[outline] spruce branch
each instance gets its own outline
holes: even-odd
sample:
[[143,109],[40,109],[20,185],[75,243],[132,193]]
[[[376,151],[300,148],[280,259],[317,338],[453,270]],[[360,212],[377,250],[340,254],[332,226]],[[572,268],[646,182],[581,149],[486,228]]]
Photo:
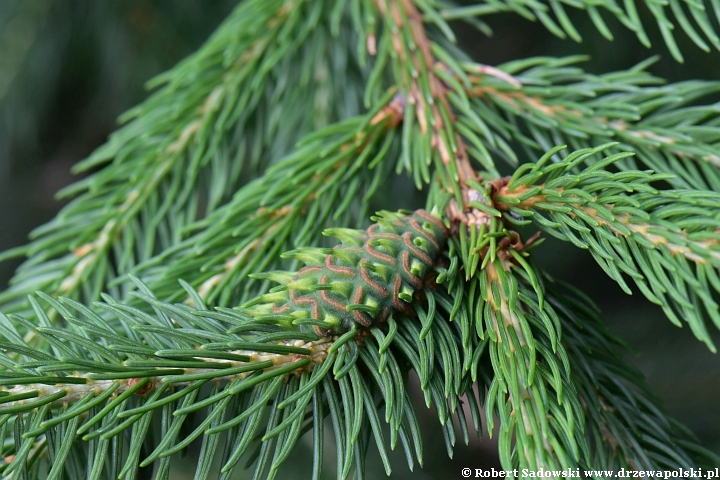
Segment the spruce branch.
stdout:
[[[523,242],[517,232],[509,231],[499,219],[501,213],[485,202],[492,198],[487,190],[488,196],[475,199],[469,204],[476,212],[465,216],[450,202],[451,219],[454,223],[449,252],[450,257],[456,259],[437,281],[448,282],[448,291],[456,293],[456,298],[473,316],[477,336],[483,341],[479,353],[487,344],[493,372],[487,395],[486,411],[488,426],[491,432],[495,414],[500,418],[499,455],[504,469],[557,469],[576,468],[590,455],[584,433],[585,417],[571,378],[572,368],[561,340],[560,322],[552,307],[544,299],[544,289],[535,270],[525,258],[536,236]],[[477,378],[477,368],[471,368],[472,378]],[[458,264],[464,265],[466,271],[461,273]]]
[[[7,368],[0,376],[0,420],[15,426],[19,440],[1,471],[5,475],[40,467],[29,462],[33,447],[45,449],[54,470],[60,472],[69,455],[77,455],[85,448],[99,453],[111,442],[125,443],[119,435],[131,428],[125,463],[105,466],[105,456],[95,455],[88,468],[97,475],[106,468],[124,475],[180,452],[200,436],[205,444],[223,434],[231,447],[224,456],[221,478],[226,478],[261,435],[257,475],[272,477],[302,433],[316,428],[315,439],[322,437],[323,411],[329,411],[338,447],[338,478],[346,478],[352,468],[363,471],[364,454],[351,455],[372,434],[390,473],[377,403],[383,400],[392,449],[401,438],[411,468],[416,458],[422,464],[421,445],[415,410],[409,401],[404,379],[409,367],[419,373],[428,406],[435,405],[450,452],[456,437],[452,416],[458,414],[466,444],[468,436],[460,399],[466,397],[479,431],[479,410],[467,372],[471,364],[462,361],[458,345],[463,345],[465,358],[472,358],[474,342],[464,321],[448,322],[448,315],[458,313],[447,293],[422,281],[431,271],[444,242],[445,228],[436,217],[421,211],[410,216],[384,213],[368,231],[336,230],[328,232],[342,239],[344,245],[331,249],[306,249],[292,253],[309,264],[297,272],[268,272],[267,277],[283,281],[283,285],[237,309],[204,310],[157,300],[138,280],[139,296],[155,313],[112,301],[97,304],[96,312],[74,300],[40,295],[44,306],[31,299],[41,318],[47,309],[54,309],[67,322],[65,326],[37,326],[19,316],[2,317],[3,342],[0,360]],[[140,454],[148,436],[154,411],[168,415],[161,438],[149,453]],[[30,348],[14,327],[22,325],[47,341],[47,351]],[[206,408],[207,417],[189,433],[180,434],[189,415]],[[69,445],[60,455],[43,442],[61,432]],[[198,471],[207,471],[217,450],[207,447],[199,460]],[[316,440],[314,458],[316,476],[322,463],[322,445]],[[352,255],[365,256],[359,268]],[[339,305],[340,297],[357,304]],[[20,356],[13,364],[10,353]]]
[[[7,313],[0,316],[0,432],[3,476],[130,478],[155,468],[157,478],[168,478],[170,459],[197,441],[201,445],[195,477],[205,480],[219,458],[221,479],[229,479],[243,461],[256,465],[253,479],[274,478],[301,437],[312,432],[313,479],[321,477],[326,419],[337,445],[336,477],[364,476],[366,450],[375,444],[386,472],[391,473],[388,451],[401,443],[410,469],[424,461],[418,415],[408,390],[408,375],[417,374],[427,408],[435,408],[450,456],[458,437],[470,441],[463,408],[469,408],[476,431],[481,432],[481,406],[490,431],[499,417],[499,454],[504,468],[676,468],[718,462],[660,408],[585,298],[548,278],[529,258],[538,234],[525,237],[515,227],[530,224],[589,251],[606,272],[630,293],[624,274],[677,325],[685,317],[697,337],[714,349],[705,325],[708,316],[719,328],[720,210],[717,109],[692,103],[719,90],[717,82],[689,82],[666,86],[645,71],[648,61],[626,72],[592,76],[571,65],[578,59],[525,59],[495,68],[470,62],[435,33],[454,39],[446,20],[509,10],[540,20],[557,34],[580,38],[560,2],[494,3],[444,11],[423,0],[312,1],[245,1],[200,52],[154,82],[163,88],[127,116],[128,124],[79,168],[103,168],[65,192],[79,196],[25,248],[15,252],[30,257],[0,301]],[[348,229],[363,224],[369,203],[392,170],[409,172],[418,188],[428,185],[427,211],[380,213],[365,232]],[[598,9],[607,9],[646,40],[632,2],[624,5],[575,2],[607,33]],[[347,57],[360,66],[350,76],[365,81],[365,114],[334,105],[345,92],[351,106],[361,96],[345,74]],[[679,59],[664,6],[649,5],[674,55]],[[346,47],[325,47],[345,29],[362,40],[357,57]],[[687,5],[712,44],[720,44],[700,4]],[[702,46],[678,2],[669,4],[676,20]],[[502,157],[516,170],[503,179],[495,163]],[[341,245],[322,249],[321,233],[340,240]],[[569,143],[575,151],[563,158],[557,143]],[[301,88],[289,83],[299,71]]]
[[[61,197],[75,197],[52,222],[35,230],[31,244],[6,253],[2,257],[23,256],[29,258],[0,297],[4,310],[28,312],[25,297],[36,289],[93,302],[115,277],[130,272],[136,265],[169,248],[182,238],[184,228],[228,200],[240,183],[243,170],[258,170],[286,152],[301,134],[333,120],[358,113],[352,101],[337,103],[328,100],[339,96],[350,99],[358,77],[363,78],[362,69],[347,69],[336,49],[311,47],[330,44],[329,38],[346,27],[337,16],[329,19],[322,15],[325,2],[298,1],[291,7],[283,0],[243,2],[198,52],[149,83],[150,88],[159,88],[147,101],[120,117],[124,125],[110,140],[74,169],[81,173],[103,168],[59,193]],[[286,83],[285,73],[288,69],[300,72],[298,85]],[[127,292],[112,290],[119,297]]]
[[[350,226],[357,223],[353,206],[359,206],[362,213],[388,173],[386,159],[391,153],[404,113],[404,100],[390,90],[367,114],[329,125],[302,140],[295,151],[269,168],[264,175],[239,189],[232,200],[190,227],[197,233],[134,269],[133,273],[142,276],[160,298],[179,300],[188,294],[176,288],[178,280],[184,279],[197,289],[204,303],[226,306],[245,301],[253,295],[257,284],[247,275],[279,266],[281,251],[297,245],[312,245],[325,227],[335,224]],[[126,282],[128,278],[119,278],[117,282]]]
[[[467,311],[473,312],[477,334],[483,341],[475,352],[483,352],[488,345],[494,376],[489,379],[486,408],[489,429],[493,423],[493,414],[501,420],[499,446],[503,468],[557,469],[572,468],[616,470],[620,468],[649,469],[693,468],[699,465],[715,465],[719,458],[698,445],[697,439],[665,413],[654,397],[646,389],[642,375],[623,360],[620,351],[625,346],[608,332],[591,301],[576,291],[553,280],[543,273],[527,258],[529,241],[523,244],[517,233],[506,231],[491,216],[484,235],[497,240],[494,245],[487,243],[476,261],[485,265],[467,282],[457,267],[459,260],[438,277],[438,281],[448,282],[448,291],[458,291],[456,300]],[[458,238],[451,238],[449,255],[461,250],[462,229]],[[474,366],[470,372],[473,379],[478,373]]]
[[[497,13],[514,12],[531,21],[539,20],[550,32],[562,39],[569,38],[577,42],[582,41],[582,34],[571,21],[565,6],[586,11],[598,31],[607,39],[613,41],[613,36],[601,13],[606,12],[612,15],[626,28],[635,33],[639,41],[648,48],[651,44],[634,1],[626,2],[621,6],[614,1],[592,2],[583,0],[575,1],[562,1],[550,0],[546,2],[524,1],[499,1],[460,5],[454,0],[442,1],[444,7],[438,14],[444,20],[465,20],[473,24],[482,32],[488,34],[492,32],[489,26],[479,18]],[[719,6],[716,1],[698,2],[672,0],[662,4],[649,1],[642,2],[652,15],[667,47],[674,58],[681,63],[685,60],[675,40],[675,33],[678,24],[685,34],[703,51],[710,52],[711,46],[720,51],[720,38],[715,23]],[[693,21],[687,15],[688,10]],[[710,10],[716,15],[711,16]]]
[[[413,173],[417,188],[430,181],[427,162],[434,158],[437,168],[445,173],[442,177],[445,187],[454,192],[458,202],[461,197],[460,189],[465,188],[468,181],[477,178],[466,152],[463,138],[455,128],[455,116],[448,99],[449,89],[437,72],[447,67],[436,61],[435,54],[443,52],[439,46],[430,42],[426,34],[422,16],[411,0],[390,1],[386,0],[376,0],[376,4],[385,22],[387,48],[392,48],[393,66],[396,84],[401,87],[409,103],[414,106],[414,110],[407,109],[405,123],[408,132],[403,138],[403,166]],[[415,121],[419,122],[419,130],[411,130]],[[423,142],[413,148],[414,141]],[[443,54],[446,59],[450,56]]]
[[493,204],[509,222],[524,223],[526,218],[532,219],[545,231],[590,251],[594,258],[610,277],[617,281],[626,293],[632,293],[621,274],[630,276],[643,294],[651,301],[661,306],[670,320],[680,327],[682,318],[687,321],[696,337],[715,350],[704,323],[706,316],[720,329],[720,314],[713,292],[720,292],[720,213],[720,193],[699,190],[657,190],[649,184],[668,178],[648,171],[623,171],[615,173],[605,170],[630,153],[611,155],[584,169],[579,168],[589,158],[605,151],[606,145],[571,153],[560,162],[549,164],[549,158],[562,148],[554,148],[535,164],[525,164],[513,176],[495,185]]
[[490,339],[490,352],[495,376],[489,388],[487,409],[488,423],[492,422],[491,416],[496,410],[500,420],[499,447],[501,461],[505,469],[558,470],[576,467],[588,453],[583,434],[585,419],[573,385],[569,379],[571,367],[563,346],[559,342],[559,319],[549,304],[539,300],[534,289],[522,285],[511,271],[510,262],[490,261],[478,281],[482,299],[476,307],[486,324],[484,332]]
[[467,91],[473,108],[460,110],[459,123],[478,133],[471,145],[488,149],[513,165],[518,163],[518,155],[504,143],[511,139],[517,141],[530,159],[560,143],[567,143],[577,150],[613,141],[619,142],[614,151],[635,151],[635,157],[619,161],[616,165],[622,169],[639,169],[639,164],[661,173],[672,173],[677,176],[667,180],[677,187],[719,190],[720,186],[718,139],[720,132],[714,125],[718,110],[713,105],[699,106],[691,103],[716,92],[720,86],[717,82],[692,81],[668,85],[645,71],[652,61],[644,62],[627,71],[596,75],[587,74],[575,65],[582,57],[571,57],[562,59],[532,58],[510,62],[499,67],[521,83],[520,87],[496,79],[492,76],[474,74],[482,67],[470,62],[463,64],[470,86]]

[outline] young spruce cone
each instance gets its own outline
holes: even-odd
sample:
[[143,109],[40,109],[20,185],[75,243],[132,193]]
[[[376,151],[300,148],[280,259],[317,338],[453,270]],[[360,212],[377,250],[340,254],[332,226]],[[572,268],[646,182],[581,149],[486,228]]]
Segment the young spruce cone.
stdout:
[[386,321],[393,312],[404,311],[416,291],[422,288],[424,278],[445,246],[447,229],[439,219],[421,209],[410,214],[383,212],[372,218],[375,223],[365,231],[340,228],[327,229],[324,234],[338,238],[342,244],[332,248],[304,248],[286,253],[284,257],[298,259],[307,265],[296,273],[279,271],[255,275],[282,284],[268,293],[257,297],[244,305],[246,313],[258,320],[271,317],[287,324],[300,320],[316,320],[323,323],[312,327],[319,336],[339,335],[356,328],[356,323],[365,328]]

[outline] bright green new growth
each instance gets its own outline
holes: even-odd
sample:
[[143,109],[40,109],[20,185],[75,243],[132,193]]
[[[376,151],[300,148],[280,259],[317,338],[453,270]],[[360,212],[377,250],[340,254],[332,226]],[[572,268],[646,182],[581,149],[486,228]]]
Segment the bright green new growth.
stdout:
[[[623,357],[623,344],[608,332],[590,299],[550,278],[532,260],[532,249],[543,246],[518,226],[531,226],[586,250],[628,294],[632,284],[679,326],[686,320],[697,337],[714,350],[707,324],[720,328],[720,108],[700,102],[720,90],[720,82],[689,81],[667,86],[646,71],[652,60],[625,71],[593,76],[575,65],[581,58],[529,58],[493,67],[472,62],[456,49],[449,19],[467,20],[484,33],[488,27],[476,17],[509,11],[539,21],[559,37],[580,38],[565,9],[584,9],[602,34],[611,37],[602,15],[610,14],[648,43],[634,2],[494,1],[469,5],[421,0],[246,0],[197,53],[151,83],[158,91],[123,118],[125,125],[77,169],[96,170],[63,193],[76,196],[52,222],[34,231],[32,242],[3,256],[27,256],[8,289],[0,294],[0,473],[10,478],[171,478],[171,459],[199,443],[196,480],[208,479],[219,461],[221,479],[230,479],[246,464],[254,479],[273,478],[305,434],[312,445],[312,478],[321,479],[327,425],[336,447],[336,478],[365,477],[365,460],[372,441],[387,473],[392,473],[387,449],[402,448],[410,468],[423,463],[422,432],[407,378],[416,374],[427,407],[435,408],[449,455],[459,437],[468,445],[467,406],[475,431],[497,433],[500,460],[504,469],[665,470],[719,465],[720,461],[665,412]],[[681,58],[672,33],[675,22],[702,48],[720,45],[710,14],[720,12],[720,3],[645,1],[674,57]],[[407,174],[427,196],[425,208],[414,213],[381,213],[367,231],[359,230],[393,174]],[[341,240],[342,246],[323,248],[322,231]],[[499,160],[514,172],[502,178]]]

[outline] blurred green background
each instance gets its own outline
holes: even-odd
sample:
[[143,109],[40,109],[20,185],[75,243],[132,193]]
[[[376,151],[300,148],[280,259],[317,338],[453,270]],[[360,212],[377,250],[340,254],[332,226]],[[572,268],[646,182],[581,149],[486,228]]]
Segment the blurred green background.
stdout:
[[[1,0],[0,5],[0,226],[0,251],[24,243],[30,230],[52,218],[62,204],[54,200],[54,192],[73,181],[70,167],[102,143],[116,126],[115,117],[147,96],[142,84],[196,49],[232,9],[237,0],[125,0],[121,2],[106,0]],[[639,296],[627,297],[594,263],[589,254],[550,239],[537,252],[541,264],[552,274],[586,291],[600,306],[611,327],[637,351],[630,358],[646,375],[649,383],[671,413],[692,429],[706,445],[720,454],[720,359],[694,338],[688,328],[677,329],[666,320],[660,310]],[[454,24],[462,48],[478,61],[493,65],[527,56],[563,56],[581,53],[591,57],[583,66],[594,74],[624,69],[657,53],[661,58],[650,71],[671,81],[720,78],[720,54],[700,52],[681,32],[677,37],[686,62],[682,65],[671,59],[647,11],[640,9],[654,45],[651,51],[641,46],[633,34],[612,20],[608,21],[616,40],[612,43],[601,38],[583,12],[572,12],[571,18],[584,38],[581,44],[555,38],[540,25],[511,14],[488,19],[495,33],[489,39],[463,23]],[[460,469],[499,467],[491,440],[456,447],[453,460],[448,459],[434,412],[424,417],[425,467],[409,473],[400,448],[393,453],[394,478],[432,479],[461,478]],[[298,472],[310,472],[309,444],[299,445],[283,471],[280,478],[303,478]],[[394,206],[417,207],[425,202],[401,178],[386,188],[398,198],[389,200]],[[370,451],[368,478],[385,477],[379,459]],[[5,286],[17,263],[0,263],[0,285]],[[192,461],[192,452],[178,466],[175,478],[184,479]],[[325,475],[330,479],[336,475],[329,446]],[[419,411],[426,411],[420,398],[416,398]]]

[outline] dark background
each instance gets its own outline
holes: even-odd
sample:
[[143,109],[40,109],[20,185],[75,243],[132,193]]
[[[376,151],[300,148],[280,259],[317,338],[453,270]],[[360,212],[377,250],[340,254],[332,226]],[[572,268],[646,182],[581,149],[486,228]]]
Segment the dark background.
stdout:
[[[142,84],[196,49],[237,3],[231,0],[127,0],[120,2],[97,0],[3,0],[0,4],[0,251],[24,243],[31,229],[51,219],[62,204],[54,200],[54,192],[74,180],[69,168],[101,144],[116,126],[115,117],[147,96]],[[720,358],[695,339],[688,328],[678,329],[665,319],[661,311],[638,295],[627,297],[594,263],[587,253],[550,239],[537,252],[541,263],[550,273],[582,289],[598,302],[609,325],[638,351],[630,358],[646,375],[649,383],[671,413],[692,429],[707,446],[720,453]],[[656,53],[662,56],[650,71],[671,81],[720,78],[720,54],[702,52],[681,32],[676,36],[687,62],[679,64],[670,57],[647,11],[640,9],[654,47],[648,51],[632,34],[610,18],[608,22],[616,39],[612,43],[601,38],[583,12],[569,12],[583,39],[582,44],[555,38],[540,25],[513,15],[500,15],[488,20],[496,33],[489,39],[463,23],[454,24],[462,48],[478,61],[492,65],[535,55],[562,56],[581,53],[592,57],[583,67],[594,74],[627,68]],[[425,467],[409,474],[399,447],[393,456],[394,474],[401,478],[406,471],[411,478],[461,478],[459,469],[498,466],[492,442],[456,448],[454,458],[449,464],[433,412],[425,421]],[[6,284],[17,262],[0,263],[0,288]],[[385,477],[378,462],[370,461],[368,477]],[[301,445],[290,464],[306,463]],[[288,478],[298,478],[294,467],[284,470]],[[335,467],[326,469],[332,479]],[[720,336],[715,332],[716,343],[720,344]]]

